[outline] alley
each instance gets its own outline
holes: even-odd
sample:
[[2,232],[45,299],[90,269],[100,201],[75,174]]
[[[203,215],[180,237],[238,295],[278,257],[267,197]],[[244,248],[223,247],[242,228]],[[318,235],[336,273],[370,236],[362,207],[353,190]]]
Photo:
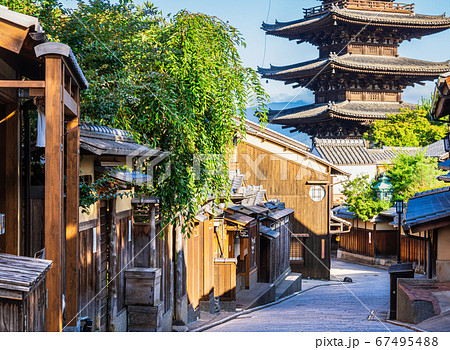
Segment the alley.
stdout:
[[385,270],[363,266],[341,261],[332,260],[332,280],[350,277],[354,283],[336,284],[337,280],[330,283],[305,280],[303,284],[304,290],[316,285],[318,286],[279,304],[250,313],[208,330],[217,332],[240,331],[306,332],[375,331],[393,331],[402,332],[410,330],[387,323],[382,323],[370,316],[370,310],[374,310],[378,319],[382,321],[386,319],[389,308],[389,273]]

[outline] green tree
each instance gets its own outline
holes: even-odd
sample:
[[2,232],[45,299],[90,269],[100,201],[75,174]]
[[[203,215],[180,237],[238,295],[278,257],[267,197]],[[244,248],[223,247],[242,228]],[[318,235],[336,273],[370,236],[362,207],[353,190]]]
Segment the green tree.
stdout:
[[393,196],[391,202],[381,201],[376,198],[376,194],[373,187],[378,181],[377,179],[369,180],[369,175],[361,175],[352,180],[344,184],[344,195],[347,197],[346,202],[350,211],[354,213],[363,221],[367,221],[376,215],[392,206],[397,199],[401,199],[408,201],[414,194],[425,191],[438,188],[445,187],[447,184],[441,181],[437,180],[437,176],[445,174],[445,171],[438,170],[436,159],[424,157],[424,152],[420,152],[414,155],[400,153],[395,157],[390,165],[386,164],[387,170],[387,174],[393,187]]
[[64,14],[64,10],[61,4],[58,0],[0,0],[0,5],[6,6],[10,10],[22,13],[39,18],[41,24],[46,32],[54,41],[58,39],[51,35],[56,32],[57,32]]
[[447,186],[444,182],[437,180],[437,176],[445,174],[444,171],[438,170],[437,165],[437,159],[433,158],[428,158],[424,156],[424,152],[420,152],[415,155],[399,154],[394,158],[392,164],[387,170],[387,174],[394,189],[394,200],[399,199],[407,200],[416,193]]
[[373,187],[377,180],[369,181],[369,175],[360,175],[343,185],[344,189],[343,193],[347,197],[346,202],[350,211],[358,216],[357,217],[364,221],[368,221],[375,215],[379,214],[380,212],[389,208],[391,203],[387,201],[381,201],[377,199]]
[[[166,182],[155,189],[155,194],[164,199],[170,217],[183,210],[189,219],[196,212],[197,208],[209,195],[222,196],[228,192],[227,157],[236,136],[245,134],[245,110],[249,102],[258,105],[258,115],[265,120],[267,97],[254,70],[243,67],[236,48],[245,44],[241,35],[235,28],[217,18],[180,10],[174,17],[131,38],[128,44],[131,49],[125,59],[130,77],[128,81],[131,85],[124,88],[128,95],[124,98],[116,125],[123,126],[142,141],[170,152],[171,176]],[[198,159],[199,171],[193,171],[193,158],[203,154]]]
[[405,147],[423,147],[442,139],[445,135],[447,131],[447,127],[443,124],[434,122],[430,122],[430,101],[423,99],[421,104],[415,110],[407,109],[402,109],[400,113],[396,114],[389,114],[387,120],[379,120],[374,122],[369,132],[365,134],[365,138],[380,146]]
[[[169,165],[171,174],[166,180],[140,190],[161,198],[164,219],[167,223],[181,212],[189,223],[197,211],[199,206],[209,195],[224,196],[228,192],[227,157],[235,138],[245,134],[245,110],[248,104],[257,105],[257,113],[262,121],[266,120],[266,103],[268,98],[255,71],[242,65],[238,52],[238,46],[245,46],[244,39],[237,29],[215,17],[181,11],[173,17],[163,17],[151,3],[135,6],[131,0],[121,0],[116,3],[106,0],[79,0],[76,9],[64,11],[57,26],[48,25],[46,29],[53,39],[70,45],[90,85],[89,89],[81,95],[82,118],[86,121],[126,129],[132,133],[138,141],[169,152],[170,156],[159,164],[154,174],[156,179]],[[34,15],[41,4],[54,0],[26,0],[30,7],[14,8],[19,11]],[[40,17],[40,21],[51,23],[53,16],[48,18]],[[199,170],[194,169],[196,159]]]

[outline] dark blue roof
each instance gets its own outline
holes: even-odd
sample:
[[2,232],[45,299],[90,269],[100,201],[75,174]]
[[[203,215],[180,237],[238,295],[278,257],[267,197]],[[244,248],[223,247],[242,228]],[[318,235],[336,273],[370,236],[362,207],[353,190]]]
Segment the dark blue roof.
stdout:
[[411,228],[420,224],[429,223],[446,217],[450,217],[450,187],[441,188],[420,193],[417,194],[409,200],[406,214],[405,225]]
[[450,170],[450,159],[447,159],[446,161],[439,163],[438,164],[438,168],[441,169],[446,170]]
[[348,206],[344,205],[341,205],[337,207],[332,209],[332,211],[336,217],[342,218],[345,219],[354,219],[358,217],[355,214],[349,210]]

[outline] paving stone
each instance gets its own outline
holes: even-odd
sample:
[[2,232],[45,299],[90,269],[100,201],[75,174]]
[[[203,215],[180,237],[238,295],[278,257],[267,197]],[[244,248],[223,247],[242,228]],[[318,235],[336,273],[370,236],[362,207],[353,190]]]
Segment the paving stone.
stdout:
[[[303,289],[307,289],[314,286],[319,286],[287,300],[279,304],[256,311],[212,328],[207,331],[224,332],[238,331],[245,332],[333,332],[352,331],[357,332],[412,331],[406,328],[375,320],[367,320],[373,309],[380,321],[385,321],[389,308],[389,276],[388,271],[342,261],[332,260],[332,273],[334,281],[322,281],[304,280]],[[345,277],[351,277],[354,283],[345,283],[338,285],[332,285]]]

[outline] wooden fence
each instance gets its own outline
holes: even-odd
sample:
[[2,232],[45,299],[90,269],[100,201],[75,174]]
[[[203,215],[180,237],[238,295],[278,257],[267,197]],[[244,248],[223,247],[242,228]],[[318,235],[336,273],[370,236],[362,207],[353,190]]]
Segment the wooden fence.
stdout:
[[401,236],[401,260],[409,262],[415,262],[416,268],[416,272],[422,272],[422,273],[426,272],[427,260],[427,241],[420,240],[405,236]]
[[[78,317],[89,317],[94,321],[93,328],[100,331],[117,331],[118,323],[117,317],[125,308],[125,285],[124,272],[127,267],[133,267],[133,260],[132,227],[133,213],[131,209],[119,213],[115,213],[115,200],[109,201],[100,201],[99,206],[98,218],[81,224],[78,243],[79,259],[78,263],[79,269],[78,280]],[[66,286],[67,289],[75,286]]]
[[353,227],[349,233],[342,234],[340,237],[339,246],[342,249],[350,252],[374,257],[385,256],[385,257],[395,255],[397,251],[397,235],[396,231],[379,231]]

